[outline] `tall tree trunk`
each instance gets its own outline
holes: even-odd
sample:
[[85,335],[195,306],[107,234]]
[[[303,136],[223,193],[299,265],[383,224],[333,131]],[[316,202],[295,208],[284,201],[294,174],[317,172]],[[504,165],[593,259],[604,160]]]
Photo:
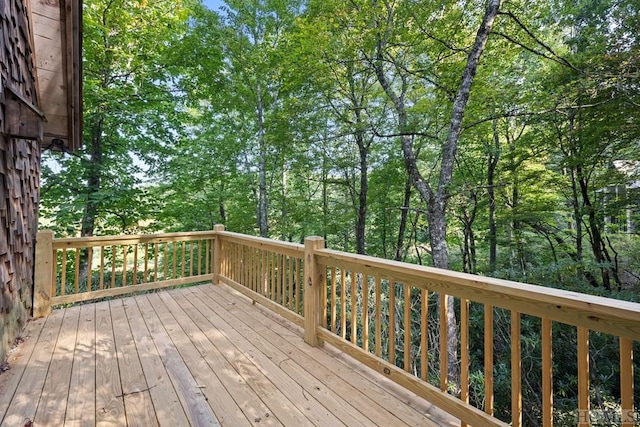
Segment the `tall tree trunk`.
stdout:
[[475,234],[473,228],[478,208],[477,190],[473,190],[469,196],[469,199],[472,203],[471,208],[467,202],[461,208],[462,212],[458,217],[463,226],[463,247],[462,251],[463,261],[463,271],[473,274],[476,274],[476,257]]
[[[92,127],[91,132],[91,141],[89,159],[89,163],[86,169],[86,198],[81,227],[81,237],[94,236],[96,218],[99,210],[99,203],[96,196],[101,190],[101,186],[103,155],[103,148],[102,133],[103,119],[99,118]],[[87,283],[90,287],[89,276],[89,260],[93,255],[92,248],[81,249],[80,265],[75,267],[79,269],[79,277],[81,283]]]
[[590,240],[592,251],[601,273],[602,283],[606,290],[612,290],[611,282],[612,278],[619,288],[621,283],[615,263],[613,263],[604,238],[601,231],[599,222],[596,213],[596,208],[593,204],[589,195],[588,180],[584,175],[581,167],[577,167],[576,171],[580,187],[583,204],[587,214]]
[[[328,223],[329,211],[328,188],[328,170],[326,150],[323,150],[322,157],[322,219],[322,231],[324,240],[327,241],[328,235]],[[325,129],[329,127],[327,126]]]
[[401,211],[401,215],[399,227],[398,235],[394,260],[399,261],[403,261],[404,247],[404,239],[405,235],[408,216],[410,205],[411,192],[412,184],[408,177],[405,184],[404,198],[403,205]]
[[527,270],[526,256],[524,248],[524,238],[522,232],[522,227],[520,219],[520,199],[519,176],[519,162],[516,161],[516,141],[510,137],[509,132],[507,132],[507,140],[509,148],[510,167],[512,174],[511,206],[512,210],[511,215],[511,226],[512,254],[511,258],[512,266],[515,265],[520,272],[523,278],[526,278]]
[[[579,279],[585,279],[594,287],[600,286],[598,280],[591,272],[584,268],[583,210],[587,203],[591,204],[588,193],[588,182],[583,182],[582,169],[573,165],[569,168],[572,196],[571,204],[573,208],[575,231],[575,240],[576,252],[574,258],[577,265],[577,275]],[[568,115],[569,124],[568,147],[562,147],[564,155],[571,159],[578,159],[580,155],[580,151],[578,147],[578,141],[576,137],[576,109],[571,109]],[[558,130],[558,136],[562,144],[562,136],[560,130]],[[597,250],[594,250],[594,257],[598,260]],[[603,284],[608,280],[603,277]],[[583,199],[585,194],[588,200]]]
[[288,220],[287,197],[287,188],[288,184],[286,166],[283,158],[282,171],[282,183],[281,206],[281,240],[286,242],[287,238],[287,229],[289,228],[287,225]]
[[369,146],[364,140],[364,132],[358,131],[356,134],[356,141],[358,145],[360,161],[360,187],[358,197],[358,207],[356,223],[356,249],[358,254],[365,254],[366,249],[365,245],[367,206],[368,182],[368,154]]
[[[382,33],[378,33],[376,60],[373,63],[379,81],[383,89],[394,105],[397,114],[405,165],[412,183],[427,206],[427,214],[433,262],[435,267],[446,269],[450,267],[446,238],[447,233],[446,212],[449,195],[449,186],[452,176],[459,137],[462,130],[462,123],[472,84],[477,71],[478,65],[501,4],[501,0],[489,0],[483,18],[468,56],[459,87],[453,102],[453,107],[446,141],[444,143],[437,191],[434,192],[419,170],[413,146],[413,141],[409,134],[408,123],[404,97],[406,89],[406,78],[403,78],[402,89],[398,94],[385,74],[384,63],[389,60],[385,55],[387,41]],[[457,383],[459,378],[459,367],[457,363],[457,345],[458,335],[453,296],[447,296],[447,317],[448,376],[450,381]],[[393,25],[393,12],[389,12],[387,25]]]
[[493,147],[489,149],[487,176],[487,186],[489,215],[489,263],[488,270],[490,273],[495,272],[497,261],[497,235],[496,212],[495,183],[495,175],[500,156],[500,142],[497,127],[497,119],[494,119],[492,124],[493,132]]
[[260,236],[264,237],[268,237],[269,230],[268,215],[267,175],[267,154],[266,133],[264,119],[264,112],[262,96],[262,89],[259,82],[256,88],[256,109],[258,125],[259,162],[258,169],[258,192],[257,215],[257,219]]
[[81,237],[93,236],[95,228],[95,222],[98,212],[99,204],[95,196],[101,189],[101,182],[103,154],[102,137],[102,119],[98,119],[92,128],[91,135],[91,141],[89,157],[89,163],[86,169],[86,198],[81,227]]

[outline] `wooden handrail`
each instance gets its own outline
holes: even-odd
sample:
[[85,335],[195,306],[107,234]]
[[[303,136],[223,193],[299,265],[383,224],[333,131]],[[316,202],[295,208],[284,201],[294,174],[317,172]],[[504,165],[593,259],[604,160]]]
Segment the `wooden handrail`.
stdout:
[[635,340],[640,342],[640,304],[636,303],[540,286],[410,264],[361,255],[355,255],[328,249],[315,251],[319,262],[324,264],[362,272],[381,277],[391,277],[400,282],[409,283],[417,287],[469,300],[560,322]]
[[53,249],[74,248],[80,248],[94,246],[127,245],[147,243],[161,243],[181,241],[187,241],[197,239],[203,239],[212,238],[216,235],[214,231],[201,231],[197,232],[189,232],[163,233],[144,235],[99,236],[68,238],[55,238]]
[[174,286],[213,280],[215,276],[213,243],[217,230],[196,232],[68,238],[54,239],[51,231],[40,231],[37,237],[34,306],[34,317],[46,316],[54,305],[72,303]]
[[[522,425],[522,367],[520,332],[524,315],[540,318],[542,384],[542,425],[553,426],[553,321],[576,326],[579,397],[576,406],[581,415],[589,410],[589,332],[595,331],[620,337],[620,392],[624,427],[631,424],[634,401],[633,366],[633,343],[640,340],[640,304],[539,286],[409,264],[326,249],[322,238],[307,238],[303,245],[238,234],[217,226],[211,231],[144,235],[54,239],[51,232],[40,232],[37,239],[34,302],[34,315],[46,315],[52,304],[73,302],[206,280],[226,284],[304,328],[304,340],[311,345],[331,344],[401,385],[436,404],[461,420],[461,425],[508,425],[494,417],[494,313],[501,313],[509,319],[507,331],[511,335],[510,352],[512,426]],[[485,370],[483,411],[469,404],[470,308],[474,304],[484,306],[483,339],[484,359],[480,364]],[[451,395],[447,367],[452,362],[447,353],[446,305],[450,296],[460,301],[460,360],[464,366],[460,370],[458,397]],[[86,258],[86,270],[98,269],[97,285],[88,292],[79,290],[81,257]],[[438,388],[429,383],[429,359],[439,366]],[[439,334],[439,346],[427,348],[430,331]],[[129,273],[133,282],[115,286],[118,273],[125,283]],[[429,300],[440,308],[430,315]],[[419,321],[418,336],[411,326]],[[388,335],[384,346],[381,338],[383,331]],[[66,264],[74,266],[75,271],[67,271]]]

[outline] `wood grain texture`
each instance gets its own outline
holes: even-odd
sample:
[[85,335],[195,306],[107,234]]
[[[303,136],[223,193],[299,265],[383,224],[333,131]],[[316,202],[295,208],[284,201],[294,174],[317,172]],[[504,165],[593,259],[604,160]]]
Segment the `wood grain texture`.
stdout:
[[71,376],[65,421],[65,426],[76,427],[85,427],[95,426],[95,381],[96,377],[95,373],[95,305],[81,305],[75,350],[73,354],[73,369]]
[[47,374],[41,397],[41,402],[38,407],[34,420],[35,425],[62,425],[64,422],[69,393],[71,376],[80,312],[80,307],[73,307],[65,311],[61,329]]
[[[360,426],[451,426],[456,424],[433,417],[434,406],[329,347],[313,348],[304,343],[302,330],[225,285],[202,285],[53,311],[52,315],[29,324],[27,331],[33,331],[33,341],[26,341],[15,354],[16,361],[24,361],[24,370],[18,377],[0,375],[0,404],[4,403],[8,417],[0,418],[0,425],[16,425],[35,416],[62,426],[107,425],[142,425],[185,426],[215,425],[216,420],[223,426],[339,425]],[[66,407],[64,419],[57,408]]]
[[[354,364],[335,363],[339,360],[343,360],[339,353],[326,346],[321,349],[311,347],[303,343],[301,330],[268,311],[250,312],[249,301],[239,301],[227,292],[218,292],[206,295],[199,293],[214,311],[227,310],[237,321],[233,322],[237,329],[248,338],[255,337],[252,342],[265,346],[274,346],[282,352],[281,358],[286,356],[312,374],[329,390],[337,394],[349,405],[348,409],[352,415],[344,420],[351,419],[360,412],[369,420],[365,424],[384,425],[429,425],[430,419],[423,415],[433,409],[431,405],[411,395],[397,396],[388,392],[395,386],[384,383],[385,379],[380,376],[372,376],[372,372],[365,367],[363,372],[354,368]],[[258,340],[256,336],[262,336],[263,340]],[[291,340],[292,333],[296,338]]]
[[[111,300],[109,304],[112,315],[113,329],[118,332],[114,334],[116,346],[118,366],[122,385],[122,391],[128,426],[150,427],[159,425],[154,410],[147,382],[135,347],[135,343],[125,311],[123,300]],[[125,303],[135,303],[130,300],[125,300]]]
[[126,423],[123,396],[118,364],[112,319],[108,302],[101,302],[96,305],[96,347],[95,351],[96,357],[95,363],[96,367],[96,392],[95,396],[96,406],[96,425],[122,425]]

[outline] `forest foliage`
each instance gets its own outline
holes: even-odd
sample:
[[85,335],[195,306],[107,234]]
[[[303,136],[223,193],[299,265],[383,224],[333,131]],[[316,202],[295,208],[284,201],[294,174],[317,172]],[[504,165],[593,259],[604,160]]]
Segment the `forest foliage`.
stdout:
[[[638,7],[634,1],[502,2],[475,73],[455,147],[448,144],[455,98],[485,7],[484,1],[446,2],[229,1],[218,11],[211,11],[192,1],[90,1],[84,4],[84,148],[75,154],[48,152],[43,173],[42,216],[61,235],[129,233],[143,231],[209,229],[216,223],[225,223],[228,229],[298,242],[311,233],[326,237],[329,247],[426,264],[433,263],[434,243],[430,234],[435,215],[445,219],[446,249],[453,269],[555,286],[586,287],[608,291],[633,290],[639,278],[637,252],[639,174]],[[407,154],[413,157],[418,177],[408,174]],[[451,160],[450,180],[442,182],[442,172]],[[439,202],[446,210],[430,214]],[[418,180],[432,192],[423,195]]]
[[[44,153],[41,213],[43,225],[64,236],[198,230],[207,230],[222,222],[228,230],[297,242],[310,235],[322,235],[330,248],[636,301],[640,298],[640,5],[634,0],[477,1],[329,0],[228,0],[220,10],[211,11],[194,0],[84,0],[84,147],[76,153]],[[483,25],[488,32],[483,46],[478,46]],[[480,47],[475,68],[470,69],[475,47]],[[467,95],[463,93],[465,74],[470,78]],[[486,20],[492,7],[495,13],[490,24]]]

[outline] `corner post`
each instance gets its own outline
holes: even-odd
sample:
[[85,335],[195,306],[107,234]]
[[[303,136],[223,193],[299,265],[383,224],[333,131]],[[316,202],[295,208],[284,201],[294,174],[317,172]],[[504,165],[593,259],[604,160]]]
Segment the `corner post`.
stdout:
[[48,316],[51,312],[51,293],[53,286],[53,272],[54,262],[53,243],[54,235],[53,231],[48,230],[44,230],[37,233],[36,242],[34,277],[33,308],[33,317],[38,318]]
[[326,270],[324,272],[321,266],[315,261],[315,251],[325,247],[325,240],[321,237],[313,236],[305,238],[304,279],[304,290],[303,294],[304,316],[304,339],[306,343],[312,346],[320,346],[324,342],[317,336],[318,329],[322,323],[322,292],[326,290],[323,285],[325,280]]
[[217,233],[224,231],[225,229],[224,225],[216,224],[214,227],[214,233],[213,252],[212,256],[213,274],[213,284],[218,285],[220,284],[221,263],[223,259],[222,254],[222,247],[221,236]]

